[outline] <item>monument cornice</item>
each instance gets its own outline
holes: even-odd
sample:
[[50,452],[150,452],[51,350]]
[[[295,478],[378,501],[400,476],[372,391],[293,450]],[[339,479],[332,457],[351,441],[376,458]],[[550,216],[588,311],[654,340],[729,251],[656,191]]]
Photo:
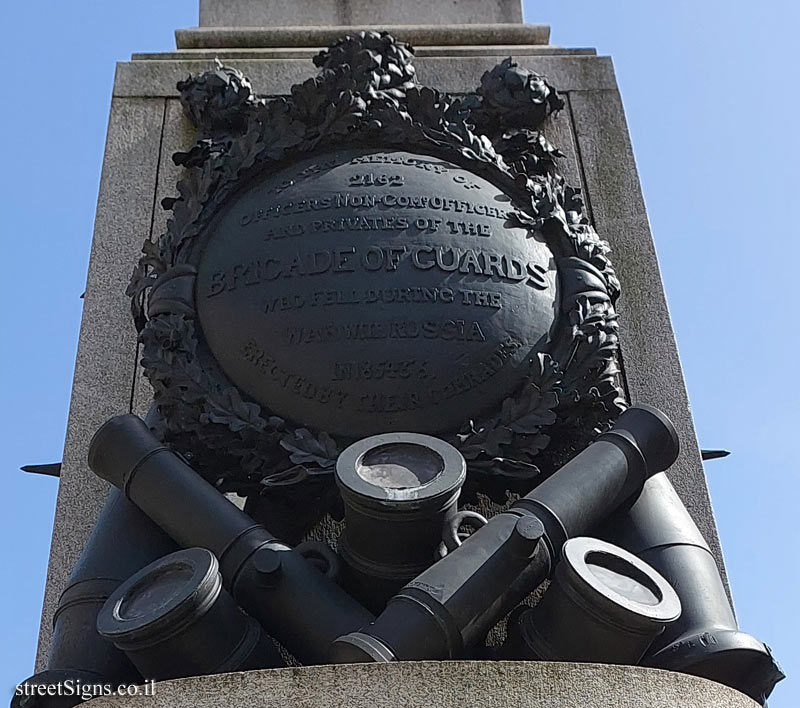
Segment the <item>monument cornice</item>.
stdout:
[[[215,48],[325,47],[346,35],[375,29],[375,26],[304,26],[282,27],[201,27],[175,30],[177,49]],[[548,45],[551,27],[544,24],[511,24],[493,23],[489,24],[415,25],[381,25],[381,29],[417,46],[512,45]]]

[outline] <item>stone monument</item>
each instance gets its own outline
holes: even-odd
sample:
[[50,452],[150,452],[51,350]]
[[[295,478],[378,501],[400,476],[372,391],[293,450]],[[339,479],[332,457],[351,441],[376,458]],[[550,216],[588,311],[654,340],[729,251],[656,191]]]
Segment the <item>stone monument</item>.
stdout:
[[[137,55],[117,68],[57,509],[34,685],[156,682],[156,697],[98,697],[96,706],[301,705],[752,706],[764,702],[782,674],[763,643],[738,630],[645,209],[611,62],[589,50],[550,46],[548,26],[523,24],[520,1],[200,0],[200,27],[176,31],[176,52]],[[31,693],[15,705],[72,706],[79,699]]]

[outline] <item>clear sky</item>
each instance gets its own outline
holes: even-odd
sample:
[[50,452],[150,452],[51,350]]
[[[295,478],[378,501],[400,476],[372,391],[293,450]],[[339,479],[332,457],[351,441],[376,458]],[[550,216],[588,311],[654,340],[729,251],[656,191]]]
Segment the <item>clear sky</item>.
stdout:
[[[771,645],[789,677],[775,691],[770,708],[795,708],[800,705],[798,629],[798,497],[800,492],[798,330],[791,311],[798,303],[798,230],[795,206],[800,161],[797,39],[800,5],[796,0],[673,0],[661,3],[638,0],[531,0],[525,4],[526,21],[551,23],[553,44],[595,47],[614,58],[654,232],[701,446],[730,448],[732,457],[707,464],[709,481],[741,626]],[[4,340],[0,352],[2,443],[0,447],[0,538],[3,574],[0,588],[0,701],[32,671],[57,487],[54,479],[21,474],[19,465],[61,460],[81,308],[115,61],[126,60],[132,52],[170,50],[174,28],[196,25],[197,0],[139,0],[135,3],[51,0],[6,3],[1,12],[6,30],[0,48],[3,70],[1,229],[6,274],[2,279]]]

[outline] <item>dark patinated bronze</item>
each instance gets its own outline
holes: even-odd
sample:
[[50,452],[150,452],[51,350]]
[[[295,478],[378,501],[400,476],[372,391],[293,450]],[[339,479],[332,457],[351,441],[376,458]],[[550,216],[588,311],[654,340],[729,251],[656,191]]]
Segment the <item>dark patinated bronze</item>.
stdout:
[[[131,575],[160,557],[175,550],[175,543],[138,508],[116,489],[112,489],[103,509],[60,598],[53,620],[53,635],[46,670],[28,679],[29,684],[53,685],[67,681],[77,684],[140,684],[144,678],[126,656],[98,633],[96,626],[98,613],[114,590]],[[11,703],[16,708],[59,708],[80,704],[82,700],[79,692],[70,696],[15,696]],[[30,699],[25,706],[19,701]]]
[[337,639],[331,647],[331,659],[338,663],[468,658],[495,623],[552,574],[566,541],[595,526],[619,506],[636,498],[648,477],[671,466],[678,454],[678,439],[672,423],[659,411],[649,406],[636,406],[623,413],[616,425],[539,486],[512,504],[508,511],[494,516],[459,547],[417,577],[388,602],[387,608],[367,627]]
[[509,197],[487,180],[443,159],[397,150],[369,151],[351,149],[318,154],[266,175],[236,195],[202,236],[196,289],[197,315],[212,353],[229,379],[241,390],[279,415],[334,434],[359,437],[389,430],[450,431],[498,406],[528,375],[530,358],[543,351],[557,315],[555,258],[543,238],[519,226]]
[[555,262],[542,236],[532,236],[514,223],[509,197],[489,182],[446,160],[402,151],[340,150],[302,160],[255,182],[230,202],[204,235],[196,285],[198,317],[212,353],[234,385],[280,415],[335,434],[358,437],[390,430],[449,431],[499,405],[528,376],[529,360],[543,349],[557,315]]
[[100,428],[91,440],[89,451],[89,466],[98,475],[120,489],[181,546],[188,548],[198,546],[210,551],[218,558],[224,585],[242,608],[260,622],[264,629],[304,663],[322,663],[331,642],[338,636],[371,620],[373,616],[297,552],[278,540],[262,526],[256,523],[198,475],[189,465],[155,438],[141,419],[133,415],[122,415],[111,419]]
[[378,612],[395,592],[435,562],[443,537],[455,520],[459,493],[466,477],[466,465],[462,456],[453,446],[430,436],[407,433],[391,433],[367,438],[351,445],[340,455],[336,469],[336,480],[345,505],[345,528],[338,541],[338,552],[345,564],[344,587],[371,611]]
[[568,540],[565,544],[551,584],[535,608],[522,612],[515,626],[509,630],[512,657],[554,661],[571,661],[597,663],[637,664],[653,641],[667,626],[679,617],[681,610],[679,598],[670,584],[650,566],[621,548],[594,538],[580,537]]
[[714,558],[705,540],[666,475],[658,475],[649,480],[634,506],[614,516],[605,527],[604,534],[617,543],[622,544],[657,570],[678,589],[683,609],[680,619],[666,628],[664,633],[655,640],[642,661],[646,665],[698,675],[731,686],[763,704],[784,675],[767,646],[751,635],[740,631]]
[[461,450],[481,491],[502,502],[509,486],[524,491],[543,468],[549,473],[592,438],[592,430],[607,429],[625,406],[617,365],[616,278],[605,243],[593,231],[577,191],[567,186],[557,169],[558,150],[539,132],[543,122],[565,104],[547,81],[507,60],[485,74],[476,92],[457,99],[415,83],[411,49],[386,34],[367,32],[342,40],[316,58],[321,76],[294,87],[289,98],[257,99],[243,74],[222,66],[180,83],[181,101],[202,135],[195,147],[174,157],[187,171],[178,186],[180,197],[163,201],[174,214],[158,243],[147,242],[128,289],[141,335],[144,369],[154,387],[161,436],[195,461],[201,473],[223,489],[250,495],[256,488],[288,508],[304,498],[318,500],[321,480],[330,479],[337,455],[359,436],[396,431],[436,433]]
[[217,558],[207,549],[193,548],[175,552],[156,561],[132,576],[109,597],[97,618],[98,632],[124,653],[149,681],[275,667],[283,664],[275,647],[257,622],[242,611],[223,587]]

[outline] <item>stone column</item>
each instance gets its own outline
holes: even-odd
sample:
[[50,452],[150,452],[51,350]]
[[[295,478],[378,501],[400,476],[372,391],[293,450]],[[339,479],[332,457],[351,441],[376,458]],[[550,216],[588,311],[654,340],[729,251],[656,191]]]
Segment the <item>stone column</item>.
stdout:
[[407,0],[400,2],[389,0],[295,0],[288,2],[281,0],[200,0],[199,26],[234,27],[256,26],[267,27],[290,26],[347,26],[389,24],[403,25],[413,19],[415,24],[432,25],[515,23],[522,23],[522,0],[448,0],[437,2],[426,0]]
[[[669,476],[722,565],[719,543],[674,337],[612,62],[591,49],[567,49],[550,45],[548,26],[523,23],[520,0],[200,0],[200,27],[177,30],[175,52],[135,55],[117,66],[49,568],[40,638],[39,669],[46,663],[53,612],[66,579],[89,534],[107,490],[85,467],[88,441],[95,430],[111,415],[132,411],[143,416],[152,393],[137,367],[136,337],[124,288],[144,237],[158,238],[167,218],[158,204],[174,192],[178,171],[169,157],[191,146],[195,136],[178,103],[175,84],[189,74],[205,71],[216,57],[247,75],[260,95],[276,95],[314,74],[311,56],[346,33],[361,29],[384,29],[415,47],[419,81],[453,94],[474,90],[484,72],[510,55],[524,67],[546,76],[566,99],[566,110],[546,127],[549,139],[565,153],[561,168],[570,182],[582,188],[597,232],[611,244],[623,294],[619,304],[624,377],[631,400],[650,403],[664,410],[676,422],[683,450]],[[377,685],[388,698],[407,688],[408,703],[460,704],[454,687],[475,686],[475,704],[549,706],[750,706],[741,694],[699,679],[645,669],[492,663],[369,667],[325,667],[259,672],[250,676],[185,680],[177,690],[166,686],[156,699],[127,702],[101,701],[96,705],[252,705],[249,696],[258,695],[258,705],[399,705],[378,698]]]

